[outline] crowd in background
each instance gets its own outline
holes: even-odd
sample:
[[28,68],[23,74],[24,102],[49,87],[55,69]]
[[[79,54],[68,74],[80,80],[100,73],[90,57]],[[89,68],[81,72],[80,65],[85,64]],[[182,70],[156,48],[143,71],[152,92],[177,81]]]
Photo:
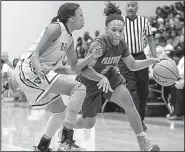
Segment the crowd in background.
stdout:
[[[156,15],[148,18],[151,25],[155,40],[156,44],[156,51],[158,58],[161,54],[165,53],[172,59],[174,60],[180,71],[180,76],[176,83],[171,86],[166,88],[167,91],[166,98],[170,103],[174,109],[172,114],[167,115],[167,119],[174,120],[182,119],[184,116],[184,109],[181,107],[184,107],[184,48],[184,2],[177,2],[173,5],[156,8]],[[4,97],[13,97],[15,102],[16,101],[20,102],[24,101],[25,103],[26,99],[23,93],[19,88],[18,84],[16,82],[14,77],[14,73],[13,69],[14,69],[19,59],[14,59],[12,65],[8,59],[8,55],[6,52],[2,52],[1,57],[1,64],[2,86],[1,99]],[[75,49],[78,58],[81,59],[85,57],[87,53],[90,44],[94,38],[100,36],[100,31],[96,30],[92,38],[87,30],[82,37],[77,38],[77,43]],[[145,47],[144,51],[147,57],[151,57],[151,52],[148,45],[146,38],[145,40]],[[66,58],[63,62],[63,66],[64,65],[68,64]],[[182,67],[183,64],[183,69]]]

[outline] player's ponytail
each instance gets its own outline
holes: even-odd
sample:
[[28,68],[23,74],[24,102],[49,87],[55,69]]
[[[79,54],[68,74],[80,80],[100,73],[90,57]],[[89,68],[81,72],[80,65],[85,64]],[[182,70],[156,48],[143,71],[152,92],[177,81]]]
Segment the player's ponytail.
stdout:
[[57,22],[58,18],[58,16],[54,17],[51,21],[51,23]]
[[106,25],[113,20],[120,20],[124,22],[123,17],[121,15],[122,13],[120,9],[118,8],[120,7],[115,5],[117,4],[109,2],[106,4],[105,3],[106,7],[104,10],[104,15],[107,16],[105,23]]

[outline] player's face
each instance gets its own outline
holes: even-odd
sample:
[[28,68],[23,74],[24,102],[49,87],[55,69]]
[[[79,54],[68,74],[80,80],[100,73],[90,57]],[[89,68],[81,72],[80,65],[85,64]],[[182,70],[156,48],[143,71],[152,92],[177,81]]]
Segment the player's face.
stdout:
[[84,18],[83,13],[80,7],[77,9],[76,9],[74,18],[74,22],[75,24],[76,30],[80,30],[84,25]]
[[138,9],[138,5],[137,2],[133,1],[131,1],[127,3],[126,7],[126,11],[128,18],[130,16],[131,17],[136,15]]
[[109,22],[106,28],[106,33],[108,37],[109,38],[111,43],[114,45],[120,44],[119,43],[122,38],[123,38],[124,22],[120,20],[114,20],[110,22]]

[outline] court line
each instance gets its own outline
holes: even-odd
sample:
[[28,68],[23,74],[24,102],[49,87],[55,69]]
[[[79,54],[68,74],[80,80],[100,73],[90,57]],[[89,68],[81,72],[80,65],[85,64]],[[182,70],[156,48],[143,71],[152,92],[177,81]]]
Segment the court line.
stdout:
[[[26,149],[19,147],[7,144],[3,143],[1,143],[1,146],[9,147],[9,148],[13,148],[13,150],[17,149],[19,151],[31,151],[33,150]],[[6,150],[4,149],[0,149],[4,151]],[[3,147],[1,147],[1,148],[2,148]]]

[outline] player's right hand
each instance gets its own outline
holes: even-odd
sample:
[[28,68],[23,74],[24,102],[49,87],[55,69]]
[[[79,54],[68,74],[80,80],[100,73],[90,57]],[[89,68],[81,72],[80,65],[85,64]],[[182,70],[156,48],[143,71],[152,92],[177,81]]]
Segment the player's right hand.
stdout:
[[103,54],[102,47],[101,46],[97,46],[93,48],[92,53],[92,54],[95,59],[101,57]]
[[43,65],[42,63],[40,68],[35,68],[37,74],[42,77],[46,76],[52,68],[44,64]]
[[97,85],[99,90],[100,89],[103,88],[103,92],[109,93],[108,92],[108,91],[113,92],[113,90],[110,85],[109,81],[104,75],[103,77]]

